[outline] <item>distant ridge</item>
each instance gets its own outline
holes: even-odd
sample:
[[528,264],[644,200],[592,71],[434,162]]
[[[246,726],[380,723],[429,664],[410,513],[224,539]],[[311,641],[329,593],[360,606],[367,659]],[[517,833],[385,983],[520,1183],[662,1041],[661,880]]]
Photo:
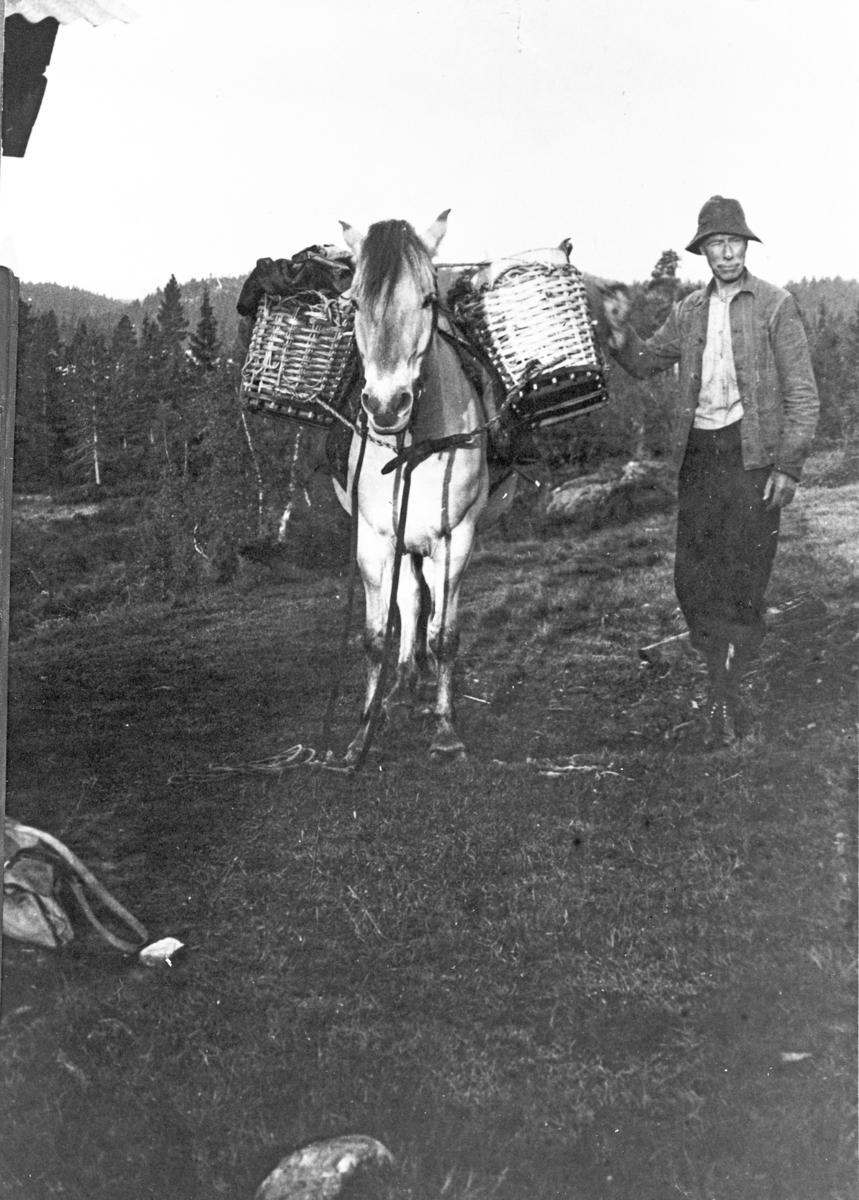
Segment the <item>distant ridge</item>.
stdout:
[[[79,321],[83,321],[109,338],[122,315],[127,315],[138,332],[145,315],[152,319],[157,315],[163,294],[161,289],[140,300],[123,301],[111,298],[79,288],[51,283],[37,283],[21,282],[21,298],[31,305],[35,315],[53,310],[57,317],[62,340],[69,342]],[[198,320],[204,286],[208,286],[212,306],[217,320],[222,345],[228,349],[237,337],[238,317],[235,306],[245,276],[237,277],[213,277],[207,280],[192,280],[180,285],[184,307],[192,331]]]
[[795,295],[806,319],[815,319],[820,305],[824,303],[828,311],[836,316],[848,319],[853,316],[859,306],[859,280],[846,280],[837,275],[835,278],[809,279],[804,278],[799,282],[789,282],[785,287]]
[[[109,338],[121,316],[127,315],[138,332],[145,315],[152,319],[156,316],[163,294],[161,289],[140,300],[125,301],[114,299],[75,287],[49,283],[25,283],[21,284],[21,298],[30,303],[36,315],[53,310],[57,316],[62,340],[69,342],[79,321],[83,321]],[[229,350],[237,337],[238,321],[235,305],[245,276],[231,277],[222,276],[201,280],[193,279],[180,285],[184,306],[192,331],[198,322],[203,289],[208,285],[212,306],[217,320],[222,345]],[[814,319],[822,301],[833,315],[849,319],[859,306],[859,281],[837,277],[790,282],[785,286],[796,296],[806,318]]]

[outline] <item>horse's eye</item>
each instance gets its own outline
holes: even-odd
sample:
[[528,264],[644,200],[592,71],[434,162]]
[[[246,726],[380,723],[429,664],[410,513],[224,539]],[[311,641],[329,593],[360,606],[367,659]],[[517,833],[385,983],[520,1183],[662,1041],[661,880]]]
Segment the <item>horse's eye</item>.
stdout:
[[431,293],[424,298],[423,305],[424,308],[431,308],[434,304],[436,300],[436,296],[435,293]]

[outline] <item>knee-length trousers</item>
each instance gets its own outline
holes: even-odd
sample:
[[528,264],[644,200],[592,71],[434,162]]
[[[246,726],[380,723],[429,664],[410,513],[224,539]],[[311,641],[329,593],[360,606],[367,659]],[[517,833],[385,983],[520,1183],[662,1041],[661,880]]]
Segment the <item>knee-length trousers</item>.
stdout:
[[721,654],[731,642],[745,660],[756,652],[764,635],[765,596],[777,547],[780,511],[765,504],[762,497],[771,468],[743,469],[740,421],[717,431],[692,429],[679,476],[675,577],[676,596],[690,630],[691,644],[710,658]]

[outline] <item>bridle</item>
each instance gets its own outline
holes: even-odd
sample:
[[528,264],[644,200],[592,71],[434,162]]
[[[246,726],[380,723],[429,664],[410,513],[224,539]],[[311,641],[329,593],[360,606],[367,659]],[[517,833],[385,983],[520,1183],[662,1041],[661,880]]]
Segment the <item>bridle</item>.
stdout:
[[[417,376],[412,385],[412,408],[407,425],[395,435],[386,435],[396,437],[398,448],[402,448],[404,435],[412,433],[416,418],[419,403],[426,386],[426,371],[429,354],[439,329],[438,320],[441,301],[438,288],[438,274],[434,264],[429,263],[433,290],[424,295],[422,307],[429,307],[431,311],[431,322],[429,335],[422,351]],[[351,295],[351,302],[356,314],[359,310],[358,299]],[[370,440],[376,440],[373,435],[368,433]],[[354,282],[350,292],[355,290]]]
[[[358,773],[366,761],[381,719],[384,690],[398,618],[396,599],[403,555],[405,551],[405,530],[412,473],[423,460],[433,455],[462,446],[473,446],[475,438],[498,420],[498,416],[488,417],[475,369],[482,367],[496,375],[493,365],[459,336],[438,324],[441,313],[455,330],[451,316],[439,296],[437,274],[433,267],[434,290],[431,297],[432,319],[430,335],[424,350],[414,390],[413,406],[408,426],[397,435],[397,448],[393,457],[381,469],[382,476],[401,470],[399,506],[387,618],[383,642],[380,671],[373,697],[365,714],[366,730],[362,748],[351,770]],[[484,408],[484,421],[468,432],[405,444],[407,435],[412,433],[418,406],[426,384],[426,366],[430,349],[438,336],[454,348],[464,373],[471,382]],[[332,414],[350,426],[359,439],[358,455],[351,488],[352,529],[351,534],[351,559],[353,566],[349,584],[342,632],[340,661],[345,662],[346,658],[357,574],[357,544],[359,497],[359,484],[368,439],[391,450],[388,442],[381,442],[369,432],[369,424],[366,412],[361,404],[357,426],[332,410]],[[323,725],[323,744],[327,744],[340,687],[339,674],[330,693]]]

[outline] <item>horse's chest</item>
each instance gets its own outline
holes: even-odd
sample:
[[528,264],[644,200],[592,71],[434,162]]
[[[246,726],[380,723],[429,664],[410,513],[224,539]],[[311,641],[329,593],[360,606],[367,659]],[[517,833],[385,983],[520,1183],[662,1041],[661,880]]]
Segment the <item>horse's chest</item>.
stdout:
[[[410,552],[426,554],[440,537],[445,536],[470,517],[476,519],[485,504],[488,487],[482,451],[475,447],[434,455],[420,463],[412,472],[406,512],[406,547]],[[360,507],[362,517],[380,536],[395,537],[403,500],[403,474],[401,470],[382,477],[374,471],[366,486],[361,486]]]

